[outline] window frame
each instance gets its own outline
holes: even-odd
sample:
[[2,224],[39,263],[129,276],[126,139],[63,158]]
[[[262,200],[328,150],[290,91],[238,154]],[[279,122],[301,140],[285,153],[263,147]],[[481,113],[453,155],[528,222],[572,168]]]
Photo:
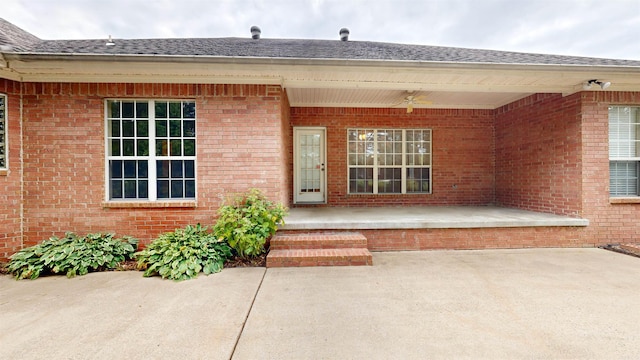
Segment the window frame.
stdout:
[[[609,105],[608,110],[608,135],[609,181],[609,196],[614,199],[627,198],[640,198],[640,106],[626,105]],[[629,126],[635,125],[635,135],[633,139],[629,136],[625,139],[618,135],[623,135],[620,130],[613,131],[614,124],[612,120],[612,110],[617,109],[621,112],[623,108],[635,109],[635,120],[629,116]],[[614,187],[614,167],[618,169],[618,165],[629,165],[633,164],[635,168],[635,176],[626,178],[635,180],[635,189],[634,193],[625,192],[621,193],[617,191],[614,194],[614,190],[626,186],[618,184]],[[619,153],[624,151],[623,147],[626,142],[628,146],[627,151],[631,151],[633,147],[636,156],[621,156]],[[620,127],[621,122],[616,123]],[[619,182],[625,180],[620,178]],[[614,138],[615,133],[618,137]],[[631,146],[632,142],[636,145]]]
[[[168,202],[178,204],[194,203],[197,199],[197,126],[198,122],[196,100],[192,99],[132,98],[109,98],[104,100],[104,131],[105,137],[104,147],[105,155],[104,176],[105,192],[104,199],[107,204],[129,203],[156,204]],[[128,102],[139,103],[146,102],[148,106],[148,113],[146,118],[140,118],[148,121],[148,137],[140,137],[148,141],[148,155],[138,155],[137,150],[139,137],[137,131],[137,116],[134,109],[134,136],[126,139],[133,139],[135,145],[133,157],[122,155],[123,146],[120,147],[120,155],[111,155],[111,139],[124,139],[125,135],[113,136],[110,131],[111,120],[130,119],[121,115],[117,117],[109,117],[109,107],[112,102]],[[147,198],[127,198],[123,192],[122,198],[112,198],[111,189],[111,169],[110,160],[131,160],[147,162]],[[187,189],[183,186],[183,197],[171,197],[171,177],[169,177],[169,197],[160,197],[158,193],[158,179],[165,179],[158,176],[157,161],[169,161],[169,172],[171,172],[172,160],[182,161],[184,166],[184,161],[193,161],[193,178],[182,176],[181,181],[194,180],[193,197],[187,197],[184,193]],[[182,112],[180,118],[171,118],[168,113],[166,118],[157,118],[156,113],[156,106],[158,102],[170,104],[169,103],[181,102],[181,111],[185,103],[193,103],[194,118],[185,118]],[[180,120],[180,137],[170,137],[169,120]],[[156,136],[156,121],[167,119],[167,136]],[[169,148],[166,155],[156,154],[156,140],[166,140]],[[181,155],[171,155],[171,139],[181,139]],[[184,120],[195,121],[193,137],[184,135]],[[184,155],[184,139],[193,140],[194,155]],[[140,179],[136,172],[136,180]]]
[[0,174],[5,174],[9,167],[9,144],[8,117],[8,107],[7,103],[8,101],[8,97],[5,93],[0,93],[0,97],[2,100],[0,103],[0,139],[2,139],[2,142],[0,142],[0,157],[4,165],[0,164]]
[[[433,130],[429,128],[360,128],[347,128],[347,172],[346,176],[347,182],[347,194],[352,195],[379,195],[383,196],[390,195],[427,195],[432,194],[433,190],[432,181],[433,183]],[[422,140],[422,142],[428,142],[428,165],[424,165],[408,164],[407,159],[409,155],[416,155],[415,151],[410,153],[408,147],[409,141],[406,134],[410,131],[428,133],[428,140]],[[372,132],[372,140],[360,139],[366,145],[367,140],[373,144],[373,163],[369,165],[365,157],[364,164],[359,164],[360,160],[356,158],[356,165],[351,165],[351,156],[357,156],[361,153],[351,151],[350,146],[350,134],[355,131],[359,136],[363,135],[367,136],[369,130]],[[371,192],[351,192],[351,169],[372,169],[372,188]],[[380,169],[400,169],[400,192],[380,192],[379,185],[380,181],[389,180],[380,177]],[[407,174],[409,169],[428,169],[428,191],[407,191],[407,186],[409,178]],[[378,138],[378,132],[401,132],[401,152],[389,151],[381,151]],[[400,155],[402,161],[398,164],[380,164],[378,155]],[[390,141],[386,141],[382,144],[386,144]]]

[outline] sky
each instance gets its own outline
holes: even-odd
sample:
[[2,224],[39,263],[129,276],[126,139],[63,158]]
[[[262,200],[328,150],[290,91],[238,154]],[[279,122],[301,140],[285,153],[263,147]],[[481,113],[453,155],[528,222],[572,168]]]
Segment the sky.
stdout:
[[262,38],[339,39],[339,30],[344,27],[350,30],[350,41],[373,41],[580,56],[640,60],[640,0],[1,0],[0,17],[43,39],[106,39],[110,35],[115,38],[250,37],[250,26],[257,25],[262,29]]

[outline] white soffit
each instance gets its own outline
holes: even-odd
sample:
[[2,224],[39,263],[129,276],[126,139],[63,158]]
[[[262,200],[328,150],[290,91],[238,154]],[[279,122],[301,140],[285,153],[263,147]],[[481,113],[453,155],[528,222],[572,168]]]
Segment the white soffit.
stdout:
[[404,108],[408,105],[404,100],[409,96],[415,97],[414,108],[456,108],[479,109],[493,109],[529,95],[532,93],[475,92],[421,91],[409,92],[405,90],[348,89],[314,88],[286,88],[287,93],[291,107],[337,107]]

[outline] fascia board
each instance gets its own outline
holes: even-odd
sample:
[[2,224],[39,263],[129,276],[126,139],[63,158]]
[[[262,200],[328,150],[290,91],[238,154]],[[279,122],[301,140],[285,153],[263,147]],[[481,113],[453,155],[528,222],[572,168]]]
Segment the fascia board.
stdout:
[[291,65],[357,67],[421,68],[460,68],[485,70],[490,69],[501,70],[542,71],[596,71],[633,72],[640,73],[640,66],[604,65],[547,64],[531,63],[514,64],[510,63],[458,62],[423,61],[395,60],[328,59],[293,58],[237,57],[165,55],[141,55],[75,54],[17,53],[4,53],[4,57],[9,60],[34,61],[49,61],[53,60],[74,61],[101,61],[138,62],[211,63],[255,65]]

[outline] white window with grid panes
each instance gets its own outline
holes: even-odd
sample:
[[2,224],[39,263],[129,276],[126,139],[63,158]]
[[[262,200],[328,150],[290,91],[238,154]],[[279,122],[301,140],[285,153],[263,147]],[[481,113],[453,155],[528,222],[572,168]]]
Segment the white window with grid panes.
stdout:
[[145,201],[188,200],[196,198],[196,115],[195,102],[191,100],[108,100],[105,105],[106,119],[106,155],[107,197],[109,201],[126,201],[141,200]]
[[7,142],[8,139],[7,134],[6,107],[7,99],[5,95],[0,94],[0,170],[7,170],[7,157],[8,153]]
[[431,129],[348,129],[348,189],[350,194],[396,194],[431,193]]
[[611,106],[609,109],[609,148],[610,170],[610,195],[613,197],[636,196],[640,195],[639,183],[638,181],[640,168],[638,164],[640,161],[640,107],[620,106]]

